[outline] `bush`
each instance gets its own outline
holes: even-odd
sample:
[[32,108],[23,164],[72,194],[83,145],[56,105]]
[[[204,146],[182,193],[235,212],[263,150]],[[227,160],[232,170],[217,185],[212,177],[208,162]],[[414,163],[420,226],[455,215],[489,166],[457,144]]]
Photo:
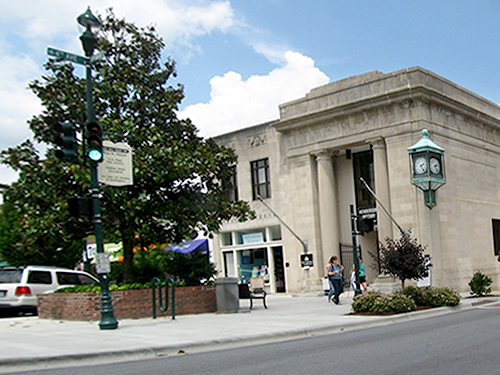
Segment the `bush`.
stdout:
[[365,313],[367,312],[376,314],[393,313],[401,313],[415,311],[417,306],[443,307],[444,306],[456,306],[460,303],[461,297],[457,292],[449,288],[434,288],[425,291],[419,288],[413,287],[408,287],[402,292],[395,292],[389,295],[386,295],[379,292],[370,291],[365,295],[356,296],[353,301],[352,308],[355,313]]
[[414,300],[409,296],[405,295],[401,293],[395,293],[389,296],[390,299],[389,306],[392,312],[403,313],[417,310],[416,309],[416,304]]
[[423,306],[425,305],[424,300],[424,295],[425,291],[422,289],[417,287],[412,286],[408,287],[407,287],[403,290],[403,294],[412,298],[417,306]]
[[483,296],[491,292],[491,288],[489,287],[492,283],[492,279],[488,276],[483,274],[478,270],[473,276],[471,280],[468,285],[471,289],[470,294],[474,296]]
[[425,291],[423,300],[424,305],[434,307],[452,306],[456,306],[460,304],[461,297],[458,293],[450,288],[435,288]]
[[390,295],[386,295],[378,292],[369,291],[366,295],[360,295],[355,297],[352,306],[354,312],[369,312],[377,314],[392,313],[400,313],[416,310],[415,302],[411,298],[400,293],[394,293]]

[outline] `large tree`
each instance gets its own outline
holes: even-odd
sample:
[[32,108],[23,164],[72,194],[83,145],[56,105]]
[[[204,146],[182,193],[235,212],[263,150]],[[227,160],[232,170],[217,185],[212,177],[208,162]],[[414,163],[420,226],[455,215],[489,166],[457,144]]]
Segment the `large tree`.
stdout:
[[[103,186],[101,201],[105,218],[105,236],[109,241],[122,240],[124,248],[124,267],[125,279],[130,279],[136,238],[140,233],[141,243],[178,243],[195,231],[213,232],[217,230],[224,221],[234,217],[244,221],[252,215],[247,202],[226,200],[222,182],[229,180],[232,165],[237,161],[233,150],[216,144],[214,140],[201,138],[190,120],[182,120],[177,117],[177,111],[184,94],[182,85],[171,86],[168,81],[176,76],[175,63],[169,59],[162,63],[161,53],[165,45],[153,27],[140,28],[116,17],[110,9],[102,20],[102,29],[97,47],[105,57],[94,66],[94,101],[97,117],[106,132],[123,135],[133,149],[134,185],[119,187]],[[29,124],[37,141],[51,144],[54,136],[52,129],[57,121],[73,121],[81,131],[83,126],[82,115],[85,111],[85,81],[75,75],[72,64],[51,60],[45,65],[48,74],[30,84],[30,88],[40,99],[44,107],[43,112],[32,118]],[[26,183],[26,173],[20,177],[23,192],[16,194],[13,188],[4,189],[4,197],[23,213],[22,204],[32,209],[36,202],[28,195],[37,190],[56,202],[60,216],[53,218],[60,225],[68,217],[61,213],[68,197],[84,193],[88,187],[88,169],[81,165],[70,166],[60,163],[58,168],[52,168],[45,177],[49,182],[40,181],[31,185]],[[35,166],[54,165],[54,154],[50,148],[45,161],[39,160],[32,148],[27,163]],[[24,146],[2,152],[2,162],[19,169],[15,161],[18,151]],[[45,218],[54,210],[51,205],[38,213]],[[35,228],[31,228],[36,238],[43,234]],[[52,184],[58,188],[46,191]],[[64,233],[71,233],[72,228],[66,228]],[[38,169],[29,173],[37,175]]]

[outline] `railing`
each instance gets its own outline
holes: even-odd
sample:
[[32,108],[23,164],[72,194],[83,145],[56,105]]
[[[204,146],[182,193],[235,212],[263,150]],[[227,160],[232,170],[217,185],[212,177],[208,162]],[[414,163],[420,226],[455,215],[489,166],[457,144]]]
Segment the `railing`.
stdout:
[[[172,320],[175,320],[175,280],[171,278],[168,278],[163,282],[160,278],[156,277],[152,279],[152,301],[153,319],[156,319],[157,315],[156,310],[157,305],[156,300],[156,287],[158,287],[158,298],[159,308],[161,312],[167,312],[169,307],[169,283],[170,283],[172,290],[171,304]],[[162,283],[165,287],[165,296],[163,302],[162,289]]]

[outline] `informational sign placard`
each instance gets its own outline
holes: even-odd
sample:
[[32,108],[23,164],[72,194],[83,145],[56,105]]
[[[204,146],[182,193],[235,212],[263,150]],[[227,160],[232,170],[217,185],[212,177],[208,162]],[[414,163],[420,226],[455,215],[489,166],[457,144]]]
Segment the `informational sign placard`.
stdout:
[[126,143],[115,143],[105,140],[103,143],[103,161],[98,166],[98,178],[99,182],[112,186],[124,186],[133,184],[132,152],[132,148]]
[[313,267],[313,255],[311,254],[301,254],[300,256],[301,260],[301,264],[302,268],[307,269],[308,269],[311,267]]
[[86,256],[88,260],[94,259],[97,252],[97,245],[95,244],[87,244],[86,247]]
[[106,274],[110,272],[111,272],[111,268],[110,264],[109,255],[106,253],[96,253],[96,272],[99,274]]

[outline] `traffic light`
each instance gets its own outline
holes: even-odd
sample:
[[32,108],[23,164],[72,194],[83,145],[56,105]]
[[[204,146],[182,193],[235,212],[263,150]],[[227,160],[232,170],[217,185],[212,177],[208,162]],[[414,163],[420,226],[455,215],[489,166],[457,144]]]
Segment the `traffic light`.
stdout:
[[97,163],[103,160],[102,132],[101,125],[96,122],[92,122],[87,124],[86,139],[86,153],[89,159]]
[[85,217],[90,218],[93,216],[93,212],[92,199],[89,197],[77,197],[68,199],[68,204],[70,216],[75,217]]
[[54,130],[59,134],[54,138],[54,143],[60,148],[56,150],[55,154],[57,158],[63,161],[70,162],[74,162],[77,158],[77,143],[75,127],[74,123],[64,122],[59,122],[54,126]]

